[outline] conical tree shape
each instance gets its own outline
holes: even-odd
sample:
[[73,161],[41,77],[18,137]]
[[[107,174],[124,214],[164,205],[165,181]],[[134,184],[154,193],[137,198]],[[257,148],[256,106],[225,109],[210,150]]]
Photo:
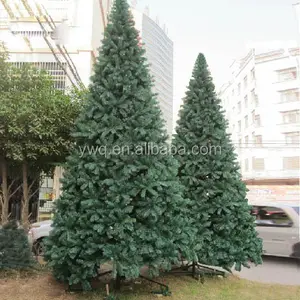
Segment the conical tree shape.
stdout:
[[[90,289],[89,280],[96,276],[99,265],[113,260],[115,275],[135,278],[139,276],[141,267],[147,265],[152,275],[158,274],[158,269],[169,269],[173,263],[177,263],[181,253],[185,256],[189,256],[189,235],[193,230],[189,228],[184,214],[187,201],[181,197],[182,188],[177,177],[178,165],[176,159],[166,153],[167,139],[158,103],[151,90],[152,82],[142,47],[138,47],[138,35],[126,0],[116,0],[112,12],[95,68],[87,105],[76,123],[76,147],[67,161],[63,184],[63,195],[57,202],[53,228],[46,247],[46,258],[53,269],[56,277],[71,284],[81,283],[85,289]],[[158,146],[161,152],[154,156]]]
[[193,226],[197,229],[197,236],[196,240],[200,242],[195,249],[200,263],[227,268],[232,268],[234,264],[239,271],[242,265],[247,266],[247,262],[261,263],[262,243],[257,236],[253,217],[251,216],[246,197],[246,187],[242,180],[230,136],[226,133],[227,123],[218,98],[215,92],[215,88],[204,54],[199,54],[195,64],[184,102],[180,112],[173,144],[178,149],[184,149],[184,151],[178,151],[175,156],[180,164],[178,176],[185,188],[184,196],[191,200],[190,211]]

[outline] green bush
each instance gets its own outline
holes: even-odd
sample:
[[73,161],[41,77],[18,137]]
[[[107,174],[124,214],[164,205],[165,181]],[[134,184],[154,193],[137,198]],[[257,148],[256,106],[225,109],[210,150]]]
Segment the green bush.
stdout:
[[14,221],[12,221],[3,226],[0,230],[0,270],[7,269],[24,269],[32,267],[34,263],[34,260],[30,248],[28,239],[26,233],[23,229],[18,227],[18,224]]

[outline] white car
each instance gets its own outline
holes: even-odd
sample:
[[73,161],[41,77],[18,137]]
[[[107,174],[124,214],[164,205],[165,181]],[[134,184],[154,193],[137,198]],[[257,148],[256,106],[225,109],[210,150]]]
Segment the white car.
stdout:
[[259,202],[257,203],[251,203],[252,207],[252,213],[256,218],[256,229],[263,241],[263,249],[264,255],[283,257],[291,257],[300,259],[300,229],[299,225],[300,221],[300,205],[297,203],[291,203],[291,204],[267,202],[263,203]]
[[48,237],[51,230],[52,220],[48,220],[39,222],[32,224],[28,233],[28,238],[31,245],[33,249],[33,252],[37,255],[42,255],[43,253],[43,244],[44,238]]
[[[292,257],[300,259],[300,225],[299,227],[300,219],[300,204],[288,204],[267,202],[265,203],[260,202],[258,203],[251,203],[252,207],[252,214],[256,216],[256,228],[263,241],[263,250],[265,255],[284,257]],[[51,228],[52,221],[48,220],[32,224],[29,233],[29,239],[33,247],[34,252],[38,255],[43,255],[43,241],[45,237],[48,237],[52,227]]]

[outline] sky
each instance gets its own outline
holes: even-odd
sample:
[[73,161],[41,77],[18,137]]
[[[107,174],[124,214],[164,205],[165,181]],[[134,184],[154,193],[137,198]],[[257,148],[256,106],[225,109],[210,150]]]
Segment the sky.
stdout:
[[235,59],[239,59],[246,55],[249,43],[282,40],[286,41],[295,40],[300,41],[300,35],[297,22],[295,4],[298,0],[184,0],[137,0],[137,9],[143,11],[147,5],[150,10],[150,17],[155,20],[158,15],[160,25],[166,24],[169,37],[174,41],[174,115],[176,115],[189,82],[194,63],[200,51],[205,55],[211,71],[217,89],[230,80],[230,65]]

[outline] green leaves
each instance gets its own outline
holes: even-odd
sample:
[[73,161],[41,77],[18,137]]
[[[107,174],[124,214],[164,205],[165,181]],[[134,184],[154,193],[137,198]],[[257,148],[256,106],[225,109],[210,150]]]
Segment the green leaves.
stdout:
[[[53,80],[49,74],[45,71],[36,69],[29,63],[24,63],[20,68],[16,68],[9,62],[7,53],[1,43],[0,48],[0,150],[1,166],[3,162],[18,171],[20,177],[22,165],[26,165],[26,171],[28,175],[23,178],[36,178],[40,173],[48,174],[52,172],[55,165],[60,164],[65,161],[66,157],[72,149],[73,141],[71,134],[75,121],[81,109],[83,100],[83,91],[71,91],[64,93],[55,89]],[[23,198],[10,190],[9,193],[15,194],[17,198],[22,204],[22,223],[28,223],[28,206],[36,188],[29,188],[29,182],[28,191],[24,193]],[[6,198],[7,205],[10,197],[10,194]],[[12,179],[10,173],[6,179]],[[27,184],[23,181],[24,186],[23,191]],[[4,215],[8,213],[7,209]]]
[[35,161],[43,161],[43,164],[48,163],[63,162],[70,149],[72,139],[70,135],[74,122],[80,111],[83,104],[79,102],[79,98],[83,97],[82,92],[72,91],[67,95],[55,89],[53,83],[52,78],[44,71],[37,70],[28,64],[24,64],[22,68],[15,68],[5,60],[0,63],[0,81],[5,79],[6,85],[2,87],[0,95],[1,110],[0,111],[0,155],[6,158],[20,162],[24,160]]
[[235,270],[239,272],[240,272],[242,268],[242,264],[239,262],[238,261],[235,265]]
[[69,250],[69,257],[73,259],[77,256],[80,251],[80,248],[78,247],[74,247],[70,249]]
[[103,233],[104,228],[105,227],[100,224],[98,224],[94,226],[93,229],[99,233]]
[[[95,214],[96,215],[92,215],[92,217],[90,219],[91,222],[94,222],[99,220],[100,219],[99,215]],[[98,230],[97,227],[94,226],[94,230]]]

